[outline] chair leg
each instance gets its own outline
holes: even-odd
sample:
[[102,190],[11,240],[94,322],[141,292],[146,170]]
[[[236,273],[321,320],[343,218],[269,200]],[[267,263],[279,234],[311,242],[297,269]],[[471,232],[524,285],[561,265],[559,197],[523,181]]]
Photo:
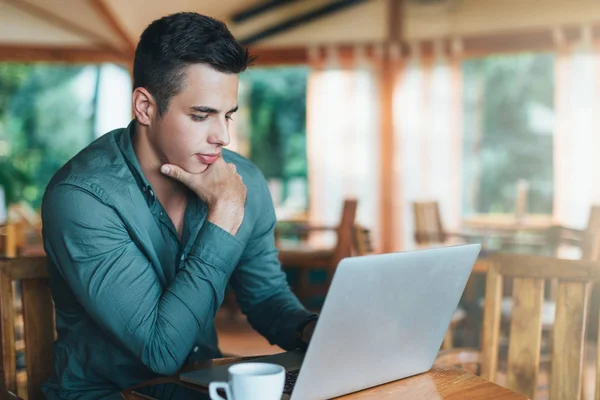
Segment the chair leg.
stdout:
[[453,335],[452,326],[450,326],[447,331],[444,338],[442,346],[442,349],[445,350],[452,349],[453,347]]

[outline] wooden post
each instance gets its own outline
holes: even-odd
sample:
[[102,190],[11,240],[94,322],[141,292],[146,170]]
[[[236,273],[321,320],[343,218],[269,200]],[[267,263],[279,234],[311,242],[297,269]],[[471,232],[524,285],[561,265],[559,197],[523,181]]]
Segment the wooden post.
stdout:
[[394,250],[397,236],[400,230],[397,225],[393,214],[394,206],[394,201],[401,201],[401,199],[394,195],[394,173],[393,175],[394,159],[393,120],[393,89],[394,73],[392,64],[389,56],[385,55],[382,60],[380,72],[380,85],[381,101],[380,105],[381,109],[380,166],[380,196],[381,252],[390,252]]
[[397,190],[401,189],[394,180],[394,155],[393,99],[397,68],[396,62],[390,53],[390,44],[399,45],[401,39],[402,25],[402,0],[388,0],[388,43],[381,60],[380,77],[380,90],[381,96],[380,100],[381,114],[380,158],[381,162],[380,167],[381,186],[380,193],[380,213],[381,239],[380,249],[383,253],[398,250],[398,243],[402,242],[402,231],[398,216],[394,215],[394,204],[402,201],[402,196]]

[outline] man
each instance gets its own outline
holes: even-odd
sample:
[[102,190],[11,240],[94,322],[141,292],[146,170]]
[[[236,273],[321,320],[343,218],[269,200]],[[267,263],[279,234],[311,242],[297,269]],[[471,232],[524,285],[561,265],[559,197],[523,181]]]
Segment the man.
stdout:
[[285,349],[293,349],[309,340],[316,316],[306,311],[289,289],[278,262],[274,239],[275,214],[266,182],[257,168],[244,158],[223,148],[230,142],[228,124],[237,108],[238,74],[247,68],[250,57],[221,22],[195,13],[178,13],[153,22],[143,33],[135,53],[133,107],[135,118],[128,128],[107,133],[70,160],[53,178],[44,197],[42,212],[45,247],[48,255],[52,292],[55,303],[58,338],[54,346],[55,375],[44,388],[48,399],[98,399],[158,375],[175,374],[184,364],[220,356],[213,319],[222,302],[226,285],[231,283],[243,312],[258,332]]

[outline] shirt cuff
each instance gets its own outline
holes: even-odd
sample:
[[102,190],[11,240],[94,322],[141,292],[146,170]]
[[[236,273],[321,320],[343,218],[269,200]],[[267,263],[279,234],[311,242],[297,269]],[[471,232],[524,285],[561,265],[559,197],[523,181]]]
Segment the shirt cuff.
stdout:
[[317,314],[314,314],[310,315],[303,321],[299,324],[296,330],[297,334],[297,348],[302,350],[306,350],[306,347],[307,349],[309,343],[304,341],[301,336],[302,336],[303,330],[311,323],[318,320],[318,316]]
[[278,327],[277,332],[277,338],[276,343],[285,350],[297,350],[306,347],[300,343],[298,335],[298,330],[303,323],[307,323],[317,315],[304,309],[299,309],[285,315],[282,322]]
[[205,221],[189,254],[195,256],[205,263],[215,267],[230,275],[236,267],[243,252],[244,246],[242,242],[232,235],[209,221]]

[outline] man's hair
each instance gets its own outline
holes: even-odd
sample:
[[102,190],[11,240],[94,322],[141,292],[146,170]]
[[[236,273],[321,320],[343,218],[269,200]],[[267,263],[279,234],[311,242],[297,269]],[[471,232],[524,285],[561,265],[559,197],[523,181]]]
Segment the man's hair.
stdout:
[[171,98],[183,89],[186,67],[193,64],[205,64],[220,72],[236,74],[244,71],[252,60],[249,56],[248,51],[232,35],[225,24],[215,19],[194,12],[186,12],[170,15],[154,21],[145,29],[136,48],[133,68],[134,88],[143,87],[147,89],[154,98],[158,106],[159,116],[167,110]]

